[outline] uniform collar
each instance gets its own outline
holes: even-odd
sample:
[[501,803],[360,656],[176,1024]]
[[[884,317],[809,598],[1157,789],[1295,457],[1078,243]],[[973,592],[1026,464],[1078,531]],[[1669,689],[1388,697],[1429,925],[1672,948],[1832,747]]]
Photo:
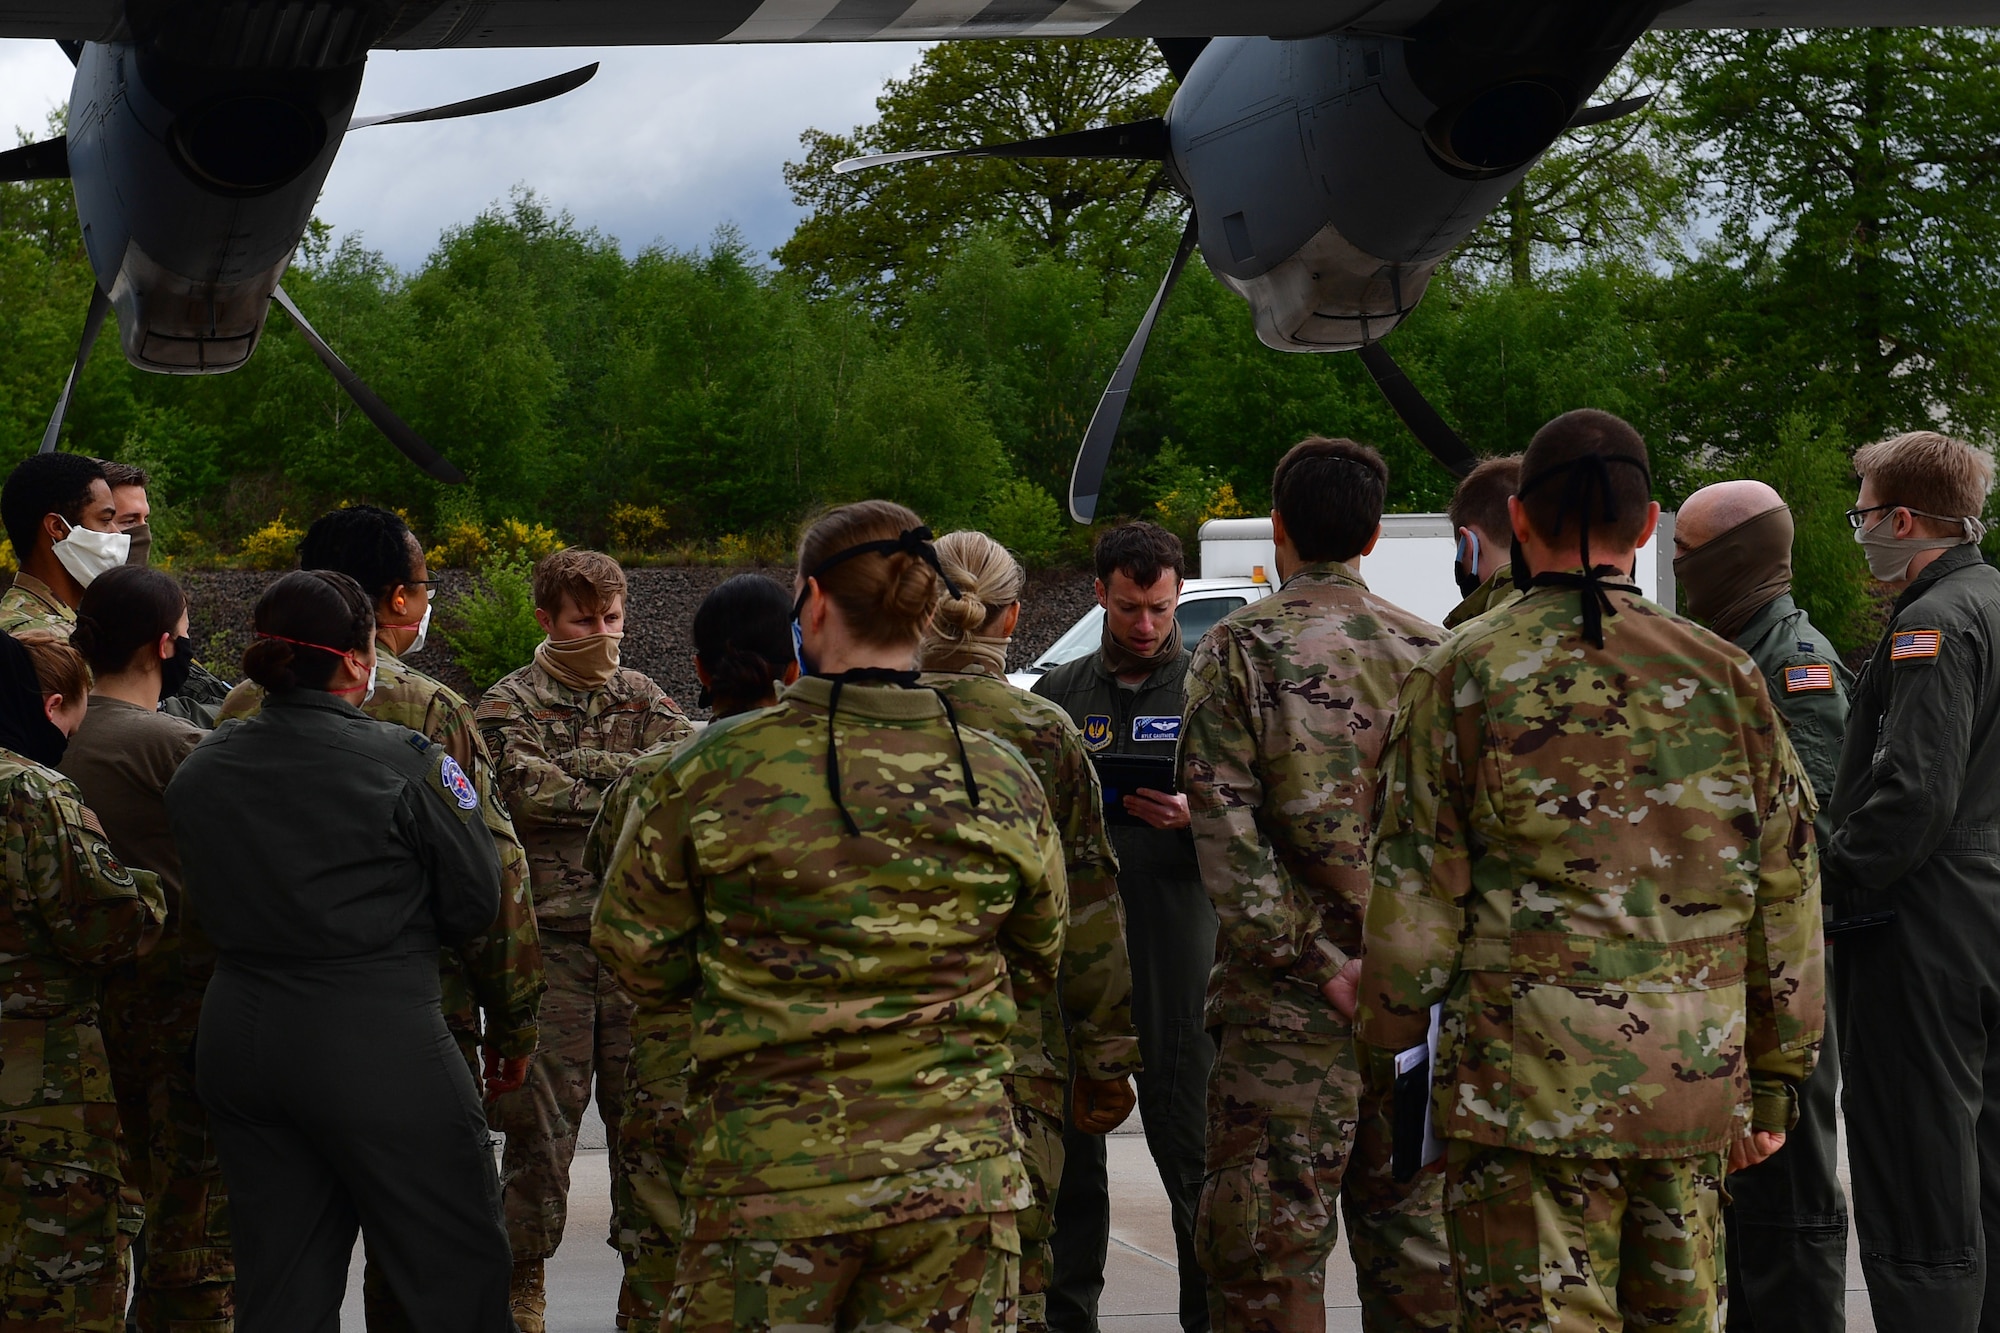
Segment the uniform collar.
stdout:
[[1297,586],[1350,586],[1365,592],[1368,586],[1356,566],[1347,562],[1323,561],[1307,564],[1296,571],[1280,585],[1280,592]]
[[43,604],[49,613],[67,621],[75,621],[75,611],[61,600],[47,584],[23,571],[14,576],[13,585]]
[[[907,689],[894,686],[853,684],[844,686],[840,698],[840,716],[887,722],[923,721],[944,716],[944,708],[937,694],[929,688]],[[780,703],[823,714],[830,706],[833,682],[825,677],[803,676],[780,695]]]
[[1790,593],[1782,593],[1754,613],[1732,640],[1735,645],[1750,652],[1782,622],[1797,614],[1798,608]]
[[1960,569],[1985,562],[1980,547],[1973,545],[1961,545],[1946,550],[1896,599],[1895,608],[1899,612],[1925,595],[1937,581]]
[[1145,680],[1135,687],[1125,685],[1105,662],[1101,648],[1093,650],[1089,659],[1092,671],[1101,680],[1121,689],[1137,689],[1141,691],[1152,689],[1161,679],[1177,678],[1185,673],[1187,663],[1193,652],[1183,643],[1180,653],[1173,659],[1156,668]]
[[357,718],[366,718],[366,714],[349,702],[326,691],[301,688],[282,691],[267,691],[263,702],[266,708],[313,710],[340,714]]

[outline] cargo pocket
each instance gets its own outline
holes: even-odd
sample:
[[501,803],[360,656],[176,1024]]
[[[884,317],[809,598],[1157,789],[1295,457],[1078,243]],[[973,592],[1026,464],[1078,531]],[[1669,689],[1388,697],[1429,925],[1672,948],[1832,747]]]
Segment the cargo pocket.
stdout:
[[100,1286],[123,1289],[122,1259],[128,1244],[128,1231],[121,1227],[121,1216],[130,1214],[136,1230],[136,1214],[121,1204],[122,1185],[111,1175],[11,1156],[0,1160],[0,1190],[11,1206],[0,1214],[0,1249],[12,1249],[15,1258],[4,1274],[9,1312],[34,1311],[36,1298],[61,1289]]

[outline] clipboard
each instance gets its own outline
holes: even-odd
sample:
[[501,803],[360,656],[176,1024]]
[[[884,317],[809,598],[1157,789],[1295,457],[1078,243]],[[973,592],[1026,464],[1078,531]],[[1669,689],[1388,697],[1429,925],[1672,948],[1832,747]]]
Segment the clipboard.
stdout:
[[1126,811],[1123,804],[1124,796],[1143,789],[1171,794],[1177,791],[1175,762],[1171,757],[1123,754],[1099,754],[1091,757],[1102,788],[1104,812],[1108,823],[1127,826],[1151,827]]

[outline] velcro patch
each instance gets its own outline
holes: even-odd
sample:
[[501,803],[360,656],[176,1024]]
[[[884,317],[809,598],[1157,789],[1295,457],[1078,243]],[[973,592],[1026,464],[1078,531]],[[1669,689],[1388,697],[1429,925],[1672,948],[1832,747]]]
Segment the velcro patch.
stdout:
[[1181,733],[1182,719],[1177,715],[1163,716],[1139,716],[1134,719],[1132,740],[1136,742],[1178,742]]
[[478,808],[479,799],[475,788],[456,760],[448,754],[441,759],[440,780],[461,808],[468,811]]
[[1892,661],[1900,661],[1937,658],[1941,650],[1941,632],[1936,630],[1914,630],[1894,633],[1890,657]]
[[1819,691],[1831,692],[1836,688],[1831,665],[1819,664],[1784,668],[1784,687],[1788,694]]
[[1081,735],[1087,747],[1093,751],[1100,751],[1109,746],[1113,738],[1111,717],[1107,715],[1090,714],[1086,716],[1081,727]]

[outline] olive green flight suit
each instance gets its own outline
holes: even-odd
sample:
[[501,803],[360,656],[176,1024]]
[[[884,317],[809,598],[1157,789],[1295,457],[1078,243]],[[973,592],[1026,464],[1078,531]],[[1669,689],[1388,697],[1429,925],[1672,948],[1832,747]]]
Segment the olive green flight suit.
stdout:
[[[1798,1091],[1799,1117],[1782,1150],[1761,1165],[1728,1177],[1731,1202],[1726,1214],[1729,1285],[1729,1328],[1735,1333],[1824,1333],[1845,1328],[1846,1201],[1838,1177],[1837,1097],[1839,1065],[1836,1025],[1829,1022],[1815,1069]],[[1815,832],[1822,846],[1833,837],[1831,805],[1853,680],[1834,647],[1786,593],[1752,616],[1732,641],[1749,653],[1763,674],[1820,805]],[[1827,985],[1832,993],[1832,953],[1827,954]]]

